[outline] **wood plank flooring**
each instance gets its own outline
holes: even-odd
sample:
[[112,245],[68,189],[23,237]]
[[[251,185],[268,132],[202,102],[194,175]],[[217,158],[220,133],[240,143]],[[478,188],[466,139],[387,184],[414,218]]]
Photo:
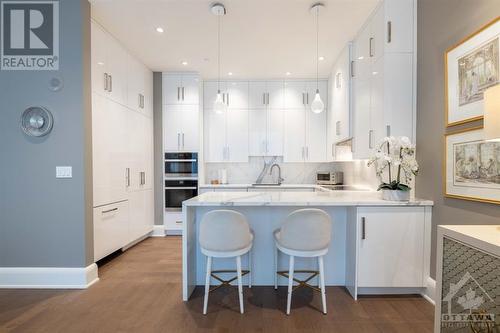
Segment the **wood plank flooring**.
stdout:
[[198,332],[344,332],[432,332],[433,318],[433,306],[419,296],[365,297],[355,302],[342,287],[327,287],[328,315],[320,313],[321,305],[319,294],[303,288],[296,292],[292,301],[292,311],[290,316],[285,316],[286,288],[280,288],[276,293],[272,287],[261,287],[245,288],[245,315],[240,315],[236,288],[222,288],[211,294],[207,316],[202,316],[203,290],[198,287],[190,302],[184,303],[181,299],[181,237],[176,237],[148,239],[99,267],[100,281],[86,290],[0,290],[0,332]]

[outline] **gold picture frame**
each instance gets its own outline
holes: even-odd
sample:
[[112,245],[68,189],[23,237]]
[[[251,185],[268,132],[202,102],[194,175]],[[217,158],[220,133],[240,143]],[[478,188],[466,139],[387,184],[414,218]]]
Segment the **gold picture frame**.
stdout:
[[[448,49],[444,54],[445,84],[445,121],[446,127],[450,127],[476,121],[483,119],[482,108],[482,94],[487,87],[500,83],[500,15],[496,18]],[[484,71],[479,75],[475,73],[475,68],[466,68],[470,66],[475,67],[473,60],[479,56],[487,55],[492,58],[493,68],[489,73],[494,73],[492,78],[485,76]],[[460,109],[467,115],[461,117],[457,114]],[[454,96],[452,100],[450,96]]]
[[[493,145],[493,151],[497,150],[496,145],[500,146],[500,142],[491,142],[484,140],[483,130],[483,126],[476,126],[470,128],[452,131],[444,135],[444,152],[443,175],[443,193],[446,198],[462,199],[472,201],[496,204],[500,204],[500,184],[494,183],[483,182],[480,175],[475,177],[479,179],[461,179],[458,185],[455,184],[457,178],[462,178],[458,175],[457,166],[457,156],[456,147],[450,151],[450,138],[462,135],[464,140],[470,141],[459,141],[453,145],[461,146],[463,152],[468,148],[464,146],[485,145]],[[479,164],[481,164],[483,160],[482,156],[478,156]],[[480,173],[482,165],[476,166]],[[497,160],[497,173],[500,171]],[[476,155],[480,151],[482,149],[476,149]],[[450,161],[450,155],[454,160]],[[449,165],[453,161],[453,166]],[[450,184],[452,179],[453,185]],[[488,187],[490,183],[492,187]],[[452,191],[448,188],[451,187]],[[497,178],[500,174],[497,174]]]

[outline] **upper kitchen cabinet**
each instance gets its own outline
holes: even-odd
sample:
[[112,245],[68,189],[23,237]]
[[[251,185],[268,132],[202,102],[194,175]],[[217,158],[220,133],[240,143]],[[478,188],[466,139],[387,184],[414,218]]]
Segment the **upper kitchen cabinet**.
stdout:
[[153,83],[153,73],[140,62],[130,55],[128,57],[128,74],[127,85],[128,90],[127,97],[127,104],[129,108],[144,114],[149,117],[152,117]]
[[305,81],[287,80],[284,84],[284,99],[285,97],[284,106],[286,109],[301,108],[310,107],[316,93],[316,90],[319,89],[320,94],[321,98],[325,104],[325,108],[327,106],[328,86],[328,80],[319,80],[319,82],[313,81]]
[[204,81],[204,109],[212,109],[219,90],[221,92],[223,101],[229,109],[247,109],[248,105],[249,83],[245,81]]
[[277,109],[282,109],[284,106],[284,85],[283,81],[278,80],[276,81],[253,81],[249,83],[249,108],[252,109],[266,108]]
[[119,42],[110,35],[100,26],[95,22],[91,21],[91,48],[92,90],[97,93],[108,97],[119,104],[127,105],[127,67],[128,55],[126,50],[121,46]]
[[383,137],[391,135],[406,136],[414,141],[416,108],[415,101],[414,10],[414,0],[385,0],[376,10],[359,33],[353,43],[354,51],[352,83],[352,117],[353,157],[357,159],[369,158]]
[[199,105],[199,75],[192,73],[164,73],[162,81],[163,99],[163,105],[176,105],[180,104],[187,105]]

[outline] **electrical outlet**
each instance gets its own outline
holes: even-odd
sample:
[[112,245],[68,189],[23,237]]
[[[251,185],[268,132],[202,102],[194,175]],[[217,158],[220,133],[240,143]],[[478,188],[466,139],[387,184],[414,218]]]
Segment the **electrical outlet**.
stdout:
[[72,178],[72,167],[70,166],[56,166],[56,178]]

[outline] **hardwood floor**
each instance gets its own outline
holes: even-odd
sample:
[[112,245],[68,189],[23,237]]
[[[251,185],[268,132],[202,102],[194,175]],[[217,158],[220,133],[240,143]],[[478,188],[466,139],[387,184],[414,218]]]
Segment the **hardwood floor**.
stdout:
[[286,288],[280,288],[276,293],[272,287],[261,287],[245,288],[245,315],[240,315],[236,288],[222,288],[211,294],[207,316],[202,316],[203,290],[198,287],[190,302],[184,303],[181,299],[181,237],[148,239],[99,267],[100,281],[86,290],[0,290],[0,332],[216,332],[374,332],[432,332],[433,318],[433,306],[419,296],[391,297],[365,297],[355,302],[342,287],[327,287],[328,315],[320,313],[321,303],[319,294],[303,288],[294,294],[291,315],[287,317],[284,312],[286,304]]

